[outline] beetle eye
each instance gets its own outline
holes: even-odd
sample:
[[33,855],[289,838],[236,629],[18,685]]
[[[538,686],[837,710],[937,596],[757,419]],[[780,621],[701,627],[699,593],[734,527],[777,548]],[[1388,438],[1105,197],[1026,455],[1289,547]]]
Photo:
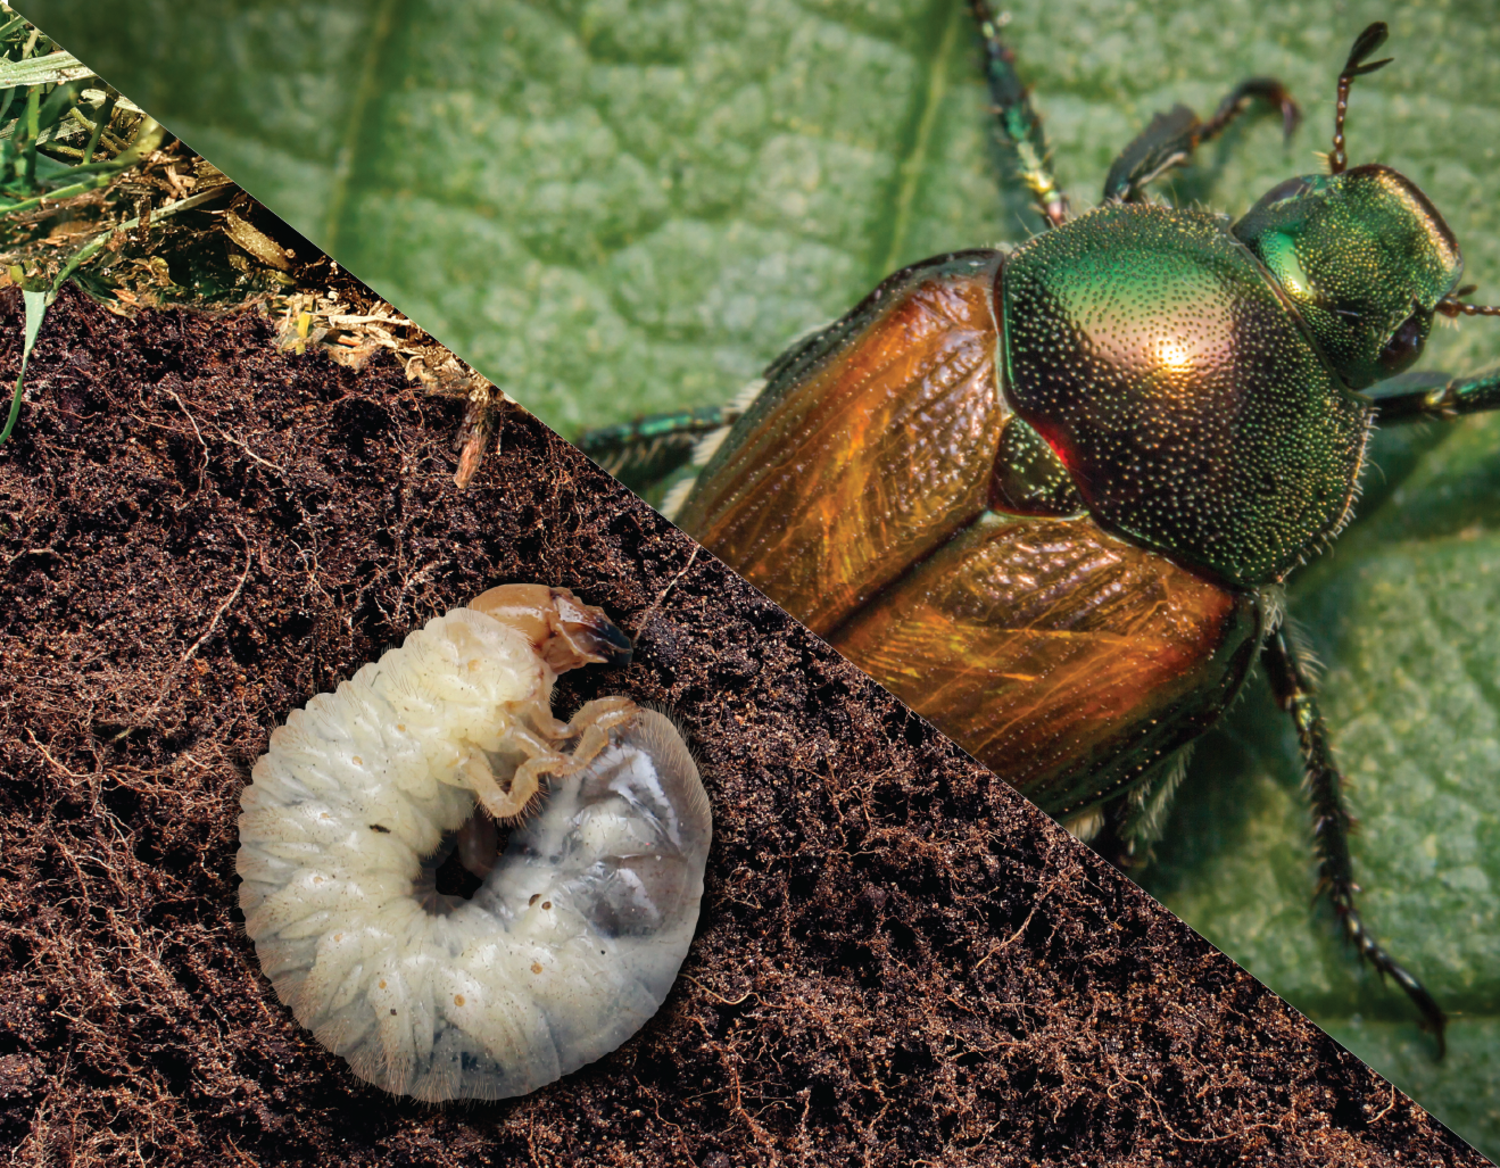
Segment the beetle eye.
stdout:
[[1409,316],[1399,327],[1381,351],[1377,359],[1380,366],[1391,374],[1399,372],[1412,363],[1420,354],[1425,337],[1424,314],[1419,310]]

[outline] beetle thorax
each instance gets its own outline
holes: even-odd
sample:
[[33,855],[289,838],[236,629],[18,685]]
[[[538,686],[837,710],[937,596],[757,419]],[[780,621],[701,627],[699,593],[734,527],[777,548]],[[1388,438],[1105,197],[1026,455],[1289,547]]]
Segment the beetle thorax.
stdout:
[[1280,579],[1341,524],[1353,497],[1371,410],[1339,381],[1272,280],[1217,216],[1152,206],[1114,204],[1033,240],[1014,255],[1003,272],[1004,392],[1018,413],[1045,437],[1069,469],[1090,511],[1108,527],[1231,582],[1253,587]]

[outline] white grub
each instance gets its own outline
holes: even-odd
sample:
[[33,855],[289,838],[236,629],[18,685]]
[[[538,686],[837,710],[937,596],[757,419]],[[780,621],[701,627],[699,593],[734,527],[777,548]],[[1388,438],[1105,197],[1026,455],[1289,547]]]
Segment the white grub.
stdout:
[[[658,1011],[694,936],[711,833],[710,807],[688,749],[668,718],[617,697],[588,703],[568,725],[552,718],[549,701],[556,674],[580,664],[628,658],[628,642],[602,614],[562,589],[510,584],[435,619],[330,694],[319,695],[275,732],[241,799],[240,901],[263,971],[299,1021],[366,1082],[426,1101],[503,1098],[528,1093],[614,1050]],[[434,894],[430,860],[456,831],[478,855],[469,862],[487,877],[471,900]],[[522,815],[503,857],[483,856],[485,825],[476,802],[502,821]]]

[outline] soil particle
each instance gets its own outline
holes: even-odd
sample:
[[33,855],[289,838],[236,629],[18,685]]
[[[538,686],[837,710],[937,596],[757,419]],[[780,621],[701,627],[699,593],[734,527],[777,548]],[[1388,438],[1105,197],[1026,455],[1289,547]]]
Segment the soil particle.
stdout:
[[[1482,1164],[1481,1158],[529,416],[506,417],[502,448],[465,493],[452,487],[462,402],[419,396],[389,358],[357,373],[321,357],[277,354],[261,320],[145,313],[127,322],[70,293],[53,308],[28,372],[29,396],[16,436],[0,455],[0,664],[8,688],[0,728],[0,1142],[17,1164],[595,1165]],[[429,618],[499,582],[533,579],[570,586],[637,637],[632,666],[567,678],[559,708],[613,691],[672,708],[696,747],[714,807],[716,832],[698,938],[663,1012],[616,1054],[523,1100],[439,1110],[391,1098],[357,1081],[278,1004],[242,931],[234,871],[239,793],[274,724]],[[19,295],[0,296],[0,384],[15,380],[21,335]]]

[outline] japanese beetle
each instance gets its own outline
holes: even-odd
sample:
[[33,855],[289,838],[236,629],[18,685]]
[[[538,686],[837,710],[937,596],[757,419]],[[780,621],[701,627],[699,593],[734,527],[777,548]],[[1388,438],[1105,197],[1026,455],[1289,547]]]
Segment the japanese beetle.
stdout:
[[[1329,174],[1296,177],[1274,187],[1239,221],[1145,202],[1145,187],[1219,133],[1257,98],[1280,107],[1290,133],[1297,111],[1279,82],[1255,77],[1236,87],[1206,123],[1181,105],[1155,119],[1111,167],[1101,207],[1075,218],[1051,173],[1042,128],[984,2],[975,0],[998,122],[1048,230],[1016,249],[950,253],[896,272],[845,317],[797,344],[768,368],[763,387],[696,448],[700,473],[672,495],[666,509],[709,547],[1074,831],[1125,864],[1140,858],[1157,835],[1190,745],[1224,713],[1259,658],[1300,735],[1323,890],[1361,956],[1402,986],[1442,1044],[1444,1014],[1428,992],[1373,939],[1358,913],[1347,841],[1350,819],[1305,657],[1283,626],[1281,586],[1289,573],[1334,538],[1350,514],[1371,425],[1500,408],[1500,377],[1492,374],[1367,395],[1420,357],[1435,317],[1500,313],[1465,301],[1458,244],[1439,213],[1410,179],[1378,163],[1348,167],[1343,130],[1351,82],[1388,62],[1369,60],[1387,36],[1382,23],[1360,34],[1340,76]],[[617,429],[584,443],[609,466],[627,432]],[[659,424],[647,445],[654,460],[672,429]]]

